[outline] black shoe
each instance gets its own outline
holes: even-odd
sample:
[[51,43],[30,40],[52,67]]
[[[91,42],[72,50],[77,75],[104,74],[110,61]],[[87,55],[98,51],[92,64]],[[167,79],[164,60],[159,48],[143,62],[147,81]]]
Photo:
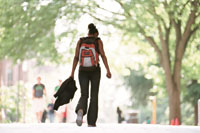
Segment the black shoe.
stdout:
[[88,125],[88,127],[96,127],[96,125]]
[[76,124],[79,126],[81,126],[83,121],[83,111],[82,110],[78,110],[77,115]]

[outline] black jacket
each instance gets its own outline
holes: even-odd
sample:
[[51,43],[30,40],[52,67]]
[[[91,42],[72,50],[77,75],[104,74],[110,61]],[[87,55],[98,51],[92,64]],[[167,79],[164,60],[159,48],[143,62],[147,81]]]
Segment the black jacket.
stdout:
[[61,106],[70,102],[70,100],[72,100],[77,89],[75,82],[75,80],[71,77],[67,79],[66,79],[61,85],[59,89],[54,96],[56,98],[57,96],[57,98],[54,105],[54,110],[56,110],[60,107],[58,106]]

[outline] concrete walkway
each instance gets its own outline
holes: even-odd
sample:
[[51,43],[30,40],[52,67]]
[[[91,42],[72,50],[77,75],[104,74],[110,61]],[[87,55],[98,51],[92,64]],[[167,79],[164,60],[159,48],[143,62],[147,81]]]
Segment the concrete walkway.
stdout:
[[134,124],[98,124],[97,127],[87,127],[86,123],[85,125],[84,123],[82,127],[77,127],[75,123],[71,124],[67,123],[63,124],[53,123],[55,124],[50,124],[46,123],[48,124],[0,124],[0,133],[200,133],[200,126],[172,126],[158,125],[154,125]]

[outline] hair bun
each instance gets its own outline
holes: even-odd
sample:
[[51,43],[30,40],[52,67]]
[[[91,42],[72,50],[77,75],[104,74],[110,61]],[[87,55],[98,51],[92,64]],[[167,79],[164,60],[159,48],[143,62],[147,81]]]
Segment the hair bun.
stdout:
[[92,23],[91,22],[88,26],[88,28],[89,30],[96,29],[96,26]]

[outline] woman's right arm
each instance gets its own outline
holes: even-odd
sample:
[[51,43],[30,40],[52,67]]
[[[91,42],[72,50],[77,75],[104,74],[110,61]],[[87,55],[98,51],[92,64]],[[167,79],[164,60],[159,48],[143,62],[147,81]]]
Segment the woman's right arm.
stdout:
[[74,78],[74,73],[79,59],[79,55],[80,43],[80,39],[77,43],[75,54],[73,61],[72,71],[71,72],[71,76],[70,77]]

